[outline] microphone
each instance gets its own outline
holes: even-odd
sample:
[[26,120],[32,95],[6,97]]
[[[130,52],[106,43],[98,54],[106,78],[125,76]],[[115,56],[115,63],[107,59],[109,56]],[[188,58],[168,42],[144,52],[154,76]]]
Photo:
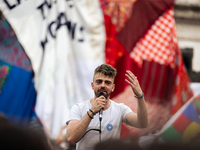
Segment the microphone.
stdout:
[[[103,108],[101,108],[101,110],[99,112],[99,119],[101,122],[103,113]],[[102,92],[101,91],[98,95],[98,97],[102,96],[103,95],[104,97],[104,93]]]

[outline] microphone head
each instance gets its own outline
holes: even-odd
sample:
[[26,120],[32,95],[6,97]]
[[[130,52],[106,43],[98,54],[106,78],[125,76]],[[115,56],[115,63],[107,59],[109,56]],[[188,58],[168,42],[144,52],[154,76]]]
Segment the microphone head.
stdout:
[[98,98],[99,97],[103,95],[105,97],[103,92],[101,92],[98,94]]

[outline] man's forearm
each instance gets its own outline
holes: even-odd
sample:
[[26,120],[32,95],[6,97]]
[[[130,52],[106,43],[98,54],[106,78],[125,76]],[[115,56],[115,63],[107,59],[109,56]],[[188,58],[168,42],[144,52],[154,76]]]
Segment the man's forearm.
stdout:
[[[67,130],[67,139],[69,142],[69,143],[73,145],[81,139],[81,138],[85,133],[86,132],[89,125],[91,121],[91,119],[88,115],[87,112],[86,114],[82,119],[82,120],[73,126],[69,128],[71,129]],[[93,116],[93,114],[88,111],[89,114],[92,118]]]
[[141,128],[143,128],[147,127],[148,123],[148,118],[147,109],[144,97],[140,98],[142,99],[138,99],[138,106],[137,111],[138,123]]

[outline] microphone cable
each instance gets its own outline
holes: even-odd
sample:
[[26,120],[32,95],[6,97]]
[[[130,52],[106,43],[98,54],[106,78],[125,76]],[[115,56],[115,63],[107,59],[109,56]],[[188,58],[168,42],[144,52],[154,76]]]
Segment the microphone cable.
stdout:
[[102,118],[99,118],[100,124],[100,129],[90,129],[84,133],[84,135],[80,138],[81,139],[76,142],[78,142],[90,131],[92,130],[100,132],[99,133],[99,140],[101,143],[101,124]]
[[89,129],[89,130],[85,132],[85,133],[81,138],[81,139],[76,142],[78,142],[90,131],[92,130],[97,131],[100,133],[102,131],[99,129]]

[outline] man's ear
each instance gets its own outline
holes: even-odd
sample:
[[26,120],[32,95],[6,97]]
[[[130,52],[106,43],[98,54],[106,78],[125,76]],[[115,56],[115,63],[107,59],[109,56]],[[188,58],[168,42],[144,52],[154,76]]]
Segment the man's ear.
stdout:
[[94,87],[93,89],[94,85],[93,82],[91,82],[91,86],[94,91]]
[[115,88],[115,84],[113,84],[112,91],[113,92]]

